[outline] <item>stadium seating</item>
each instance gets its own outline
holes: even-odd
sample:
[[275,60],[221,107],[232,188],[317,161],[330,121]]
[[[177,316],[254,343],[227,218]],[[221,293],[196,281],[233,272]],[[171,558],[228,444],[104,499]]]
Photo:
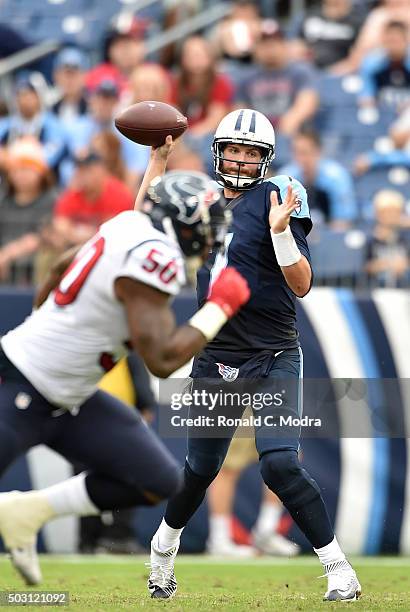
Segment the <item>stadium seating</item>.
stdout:
[[353,230],[346,232],[335,232],[323,227],[317,230],[313,233],[309,243],[312,261],[312,265],[315,275],[315,282],[319,282],[323,284],[359,284],[361,279],[365,258],[366,246],[366,234],[361,230]]

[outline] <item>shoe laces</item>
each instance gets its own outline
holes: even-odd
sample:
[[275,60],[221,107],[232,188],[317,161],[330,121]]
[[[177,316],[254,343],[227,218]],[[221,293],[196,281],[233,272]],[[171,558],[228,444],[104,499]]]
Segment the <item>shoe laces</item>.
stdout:
[[[325,573],[317,578],[323,578],[327,577],[329,581],[329,590],[340,589],[346,589],[350,584],[354,576],[354,571],[350,564],[347,560],[343,560],[325,565]],[[349,579],[349,585],[346,585],[346,580]]]
[[155,585],[160,587],[167,593],[166,589],[170,587],[171,592],[176,583],[174,575],[174,562],[175,558],[174,556],[176,548],[174,547],[168,551],[162,552],[154,551],[156,556],[162,557],[144,565],[150,569],[149,581]]

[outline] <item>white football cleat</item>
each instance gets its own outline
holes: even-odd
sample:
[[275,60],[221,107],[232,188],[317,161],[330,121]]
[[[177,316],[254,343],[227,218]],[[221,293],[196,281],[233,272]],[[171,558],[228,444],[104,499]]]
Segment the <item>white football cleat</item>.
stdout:
[[300,548],[299,546],[280,534],[275,532],[268,534],[259,533],[255,531],[252,532],[254,546],[262,553],[275,556],[294,557],[300,553]]
[[150,568],[150,573],[147,585],[152,598],[169,599],[173,597],[177,590],[177,583],[174,572],[174,567],[175,561],[179,547],[179,543],[175,546],[162,553],[159,549],[157,539],[157,534],[155,534],[151,541],[151,545],[150,564],[148,564]]
[[45,497],[38,491],[23,492],[14,491],[0,494],[0,532],[6,549],[10,556],[12,563],[28,585],[35,585],[41,583],[42,577],[36,547],[37,532],[45,522],[54,516],[54,512]]
[[323,597],[324,601],[357,601],[361,595],[361,586],[358,580],[355,572],[350,564],[347,560],[343,560],[325,566],[325,575],[328,579],[328,589]]
[[256,549],[251,546],[247,545],[240,545],[231,540],[208,540],[207,545],[207,553],[213,555],[229,557],[246,558],[255,557],[257,553]]

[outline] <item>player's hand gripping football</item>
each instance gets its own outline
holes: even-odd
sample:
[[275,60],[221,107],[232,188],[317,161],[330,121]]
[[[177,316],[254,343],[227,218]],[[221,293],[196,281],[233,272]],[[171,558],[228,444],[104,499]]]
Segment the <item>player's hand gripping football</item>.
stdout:
[[151,147],[151,155],[150,153],[151,160],[165,162],[167,161],[173,149],[175,144],[171,135],[168,135],[164,144],[158,147]]
[[234,316],[241,306],[249,300],[250,296],[250,290],[246,280],[237,270],[232,267],[226,267],[219,275],[212,287],[208,302],[212,302],[218,305],[224,312],[228,318]]
[[292,212],[300,206],[300,202],[298,200],[298,192],[288,185],[286,197],[283,203],[279,205],[278,199],[276,191],[272,191],[270,195],[271,208],[269,215],[269,221],[270,227],[273,233],[280,233],[286,230],[286,229],[289,224]]

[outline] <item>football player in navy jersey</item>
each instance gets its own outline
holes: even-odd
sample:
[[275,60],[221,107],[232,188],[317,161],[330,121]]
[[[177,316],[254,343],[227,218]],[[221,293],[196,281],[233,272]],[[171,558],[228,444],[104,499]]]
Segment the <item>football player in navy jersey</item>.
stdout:
[[[305,189],[300,182],[288,176],[278,176],[263,180],[275,153],[275,133],[268,119],[260,113],[249,109],[241,109],[228,114],[218,126],[213,143],[214,167],[217,181],[222,185],[228,208],[232,211],[232,224],[226,236],[224,249],[212,254],[198,275],[198,303],[203,304],[220,270],[228,265],[237,269],[246,279],[251,290],[251,298],[244,308],[214,335],[213,328],[216,322],[210,319],[205,333],[212,339],[195,360],[192,372],[193,384],[200,385],[201,381],[213,379],[232,381],[237,378],[249,380],[266,389],[276,381],[293,380],[298,387],[303,371],[303,355],[299,344],[296,323],[295,301],[309,292],[312,282],[309,248],[306,238],[312,227]],[[318,555],[329,581],[325,600],[355,600],[360,596],[361,588],[353,569],[346,559],[335,537],[318,485],[300,464],[298,458],[299,430],[294,428],[275,437],[263,426],[255,428],[255,440],[260,459],[260,470],[265,483],[281,500]],[[224,461],[234,430],[224,437],[194,437],[192,429],[188,429],[188,445],[183,489],[169,500],[164,517],[151,542],[151,568],[148,587],[153,598],[169,598],[177,591],[174,565],[183,529],[204,498],[207,488],[217,475]],[[296,417],[301,416],[300,395],[297,391],[287,403],[286,410]],[[265,416],[270,411],[265,405],[260,413]]]

